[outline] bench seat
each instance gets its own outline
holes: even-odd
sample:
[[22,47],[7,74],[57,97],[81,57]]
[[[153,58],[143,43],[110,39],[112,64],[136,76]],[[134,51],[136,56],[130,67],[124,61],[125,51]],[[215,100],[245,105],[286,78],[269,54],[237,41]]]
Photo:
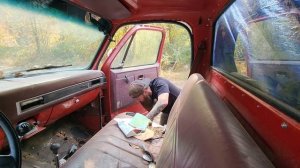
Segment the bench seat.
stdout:
[[[150,152],[155,152],[156,167],[202,167],[215,168],[219,167],[226,168],[249,168],[247,167],[263,168],[274,167],[270,161],[234,116],[223,102],[210,87],[210,85],[198,74],[193,74],[189,78],[174,105],[169,117],[165,136],[162,143],[151,144],[132,138],[126,138],[119,129],[115,121],[112,121],[101,130],[93,137],[70,158],[64,166],[73,168],[80,167],[92,168],[95,167],[109,167],[113,168],[122,167],[148,167],[148,163],[142,159],[142,150],[134,148],[128,144],[143,145],[148,145],[147,148],[154,148]],[[127,117],[124,113],[116,117]]]
[[[143,152],[141,148],[144,146],[156,159],[162,144],[162,139],[158,139],[151,141],[147,141],[145,142],[132,137],[128,138],[121,132],[118,126],[116,121],[112,120],[89,140],[86,144],[79,149],[68,161],[64,166],[65,167],[75,168],[84,167],[88,168],[99,167],[115,167],[113,168],[122,167],[148,167],[148,162],[142,159]],[[123,113],[116,116],[118,118],[126,118],[130,117]]]

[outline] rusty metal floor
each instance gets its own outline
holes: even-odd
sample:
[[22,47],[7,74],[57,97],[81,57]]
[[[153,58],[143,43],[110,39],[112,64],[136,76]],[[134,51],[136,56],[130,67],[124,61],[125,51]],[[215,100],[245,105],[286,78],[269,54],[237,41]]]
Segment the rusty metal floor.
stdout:
[[82,146],[92,135],[83,127],[73,119],[69,116],[58,121],[47,128],[47,129],[31,138],[21,143],[22,157],[22,168],[55,168],[54,159],[54,155],[50,149],[50,144],[55,143],[60,143],[61,147],[59,150],[60,158],[61,158],[67,154],[72,145],[77,145],[78,148]]

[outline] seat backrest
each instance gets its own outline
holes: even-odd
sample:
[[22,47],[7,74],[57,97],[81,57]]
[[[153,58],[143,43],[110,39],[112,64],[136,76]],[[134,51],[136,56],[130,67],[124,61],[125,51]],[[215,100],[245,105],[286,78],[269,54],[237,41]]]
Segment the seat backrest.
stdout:
[[180,109],[179,107],[183,107],[182,106],[185,102],[191,91],[190,91],[194,86],[195,85],[201,81],[204,81],[204,78],[199,74],[192,74],[186,82],[177,99],[173,106],[171,111],[169,115],[167,127],[170,127],[174,121],[175,123],[180,111]]
[[157,162],[157,167],[208,167],[215,168],[220,167],[224,168],[228,167],[233,168],[240,168],[253,167],[257,168],[261,167],[265,168],[274,166],[246,131],[219,97],[215,93],[204,79],[198,74],[193,74],[190,77],[176,101],[173,107],[168,121],[166,134],[164,140]]

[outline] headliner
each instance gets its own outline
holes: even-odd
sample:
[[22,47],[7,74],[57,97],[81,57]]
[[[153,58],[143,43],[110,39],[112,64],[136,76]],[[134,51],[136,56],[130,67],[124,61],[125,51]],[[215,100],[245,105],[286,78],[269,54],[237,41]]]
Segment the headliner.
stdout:
[[114,23],[119,22],[132,21],[155,20],[177,20],[184,21],[187,19],[185,14],[202,16],[204,15],[213,19],[217,17],[220,12],[224,9],[229,0],[149,0],[151,1],[145,0],[70,0],[71,2],[84,8],[102,17],[110,20]]

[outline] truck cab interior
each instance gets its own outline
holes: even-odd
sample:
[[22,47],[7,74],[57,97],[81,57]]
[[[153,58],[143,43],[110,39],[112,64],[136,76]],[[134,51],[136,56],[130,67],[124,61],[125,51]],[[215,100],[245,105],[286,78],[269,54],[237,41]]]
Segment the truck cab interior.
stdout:
[[[53,151],[42,155],[52,155],[55,159],[49,167],[113,167],[274,167],[297,168],[300,164],[300,0],[184,0],[154,0],[150,1],[132,0],[5,0],[0,3],[0,167],[29,167],[34,165],[23,164],[26,157],[22,156],[22,144],[42,134],[70,116],[90,133],[91,138],[81,144],[78,150],[73,150],[63,161],[59,152],[59,145],[50,140],[45,143]],[[184,71],[185,75],[179,75],[183,80],[182,89],[171,111],[163,138],[142,141],[134,138],[127,138],[119,129],[115,118],[130,118],[129,112],[147,114],[147,110],[128,95],[128,87],[132,81],[145,78],[153,79],[164,75],[163,70],[167,62],[170,68],[168,76],[175,76],[175,68]],[[181,28],[174,31],[175,25]]]

